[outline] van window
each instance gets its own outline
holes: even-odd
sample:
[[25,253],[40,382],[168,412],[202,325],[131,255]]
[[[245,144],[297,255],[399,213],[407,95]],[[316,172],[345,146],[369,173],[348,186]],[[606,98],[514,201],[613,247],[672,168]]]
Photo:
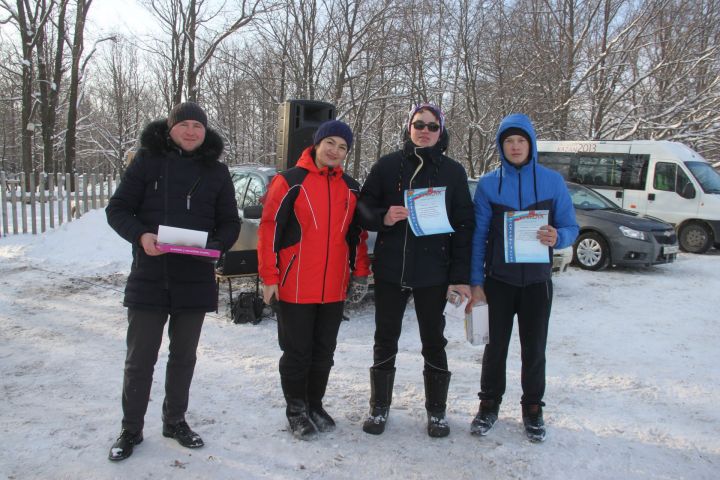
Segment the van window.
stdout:
[[704,162],[685,162],[685,164],[690,170],[693,175],[698,181],[701,187],[705,193],[720,193],[720,174],[716,171],[708,164]]
[[655,174],[653,180],[653,185],[656,190],[675,192],[686,198],[694,198],[695,194],[694,188],[688,176],[677,164],[665,162],[658,162],[655,167]]
[[572,178],[571,169],[575,155],[574,153],[554,152],[538,152],[538,162],[542,165],[556,171],[562,175],[565,180],[576,181]]
[[622,168],[627,155],[623,154],[607,153],[596,153],[592,154],[581,152],[578,155],[576,176],[581,179],[583,184],[597,186],[622,187]]
[[644,190],[647,176],[650,155],[644,154],[629,155],[624,153],[552,152],[539,152],[538,157],[539,163],[560,173],[565,180],[576,183],[602,187],[613,187],[637,190]]
[[640,190],[644,190],[646,182],[648,168],[650,155],[641,155],[628,155],[623,163],[622,172],[622,186],[627,189]]

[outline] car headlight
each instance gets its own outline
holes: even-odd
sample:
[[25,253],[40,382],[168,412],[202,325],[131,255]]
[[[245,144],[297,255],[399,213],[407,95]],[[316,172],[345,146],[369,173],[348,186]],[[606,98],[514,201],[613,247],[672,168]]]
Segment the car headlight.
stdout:
[[640,231],[624,226],[618,226],[622,234],[627,237],[640,240],[646,240],[647,237],[645,232]]

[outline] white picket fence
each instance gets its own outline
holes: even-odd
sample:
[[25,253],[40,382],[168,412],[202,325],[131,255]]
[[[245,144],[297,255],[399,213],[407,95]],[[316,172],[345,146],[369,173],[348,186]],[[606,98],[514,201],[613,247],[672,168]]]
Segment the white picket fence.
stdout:
[[[25,173],[10,174],[0,171],[0,236],[7,236],[11,234],[37,234],[78,218],[92,209],[103,208],[119,184],[119,176],[93,173],[88,174],[40,173],[36,175],[31,175],[27,183]],[[71,187],[74,183],[75,187],[74,192]],[[29,182],[29,189],[25,186]]]

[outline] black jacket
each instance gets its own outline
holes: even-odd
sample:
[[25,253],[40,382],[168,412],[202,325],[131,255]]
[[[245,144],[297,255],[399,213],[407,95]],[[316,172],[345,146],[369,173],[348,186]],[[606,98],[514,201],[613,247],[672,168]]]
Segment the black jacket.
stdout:
[[208,246],[224,250],[230,248],[237,239],[240,225],[234,189],[227,166],[218,160],[223,150],[223,140],[212,129],[207,129],[204,143],[193,153],[184,152],[170,140],[166,122],[162,120],[150,123],[141,134],[141,146],[106,208],[108,223],[121,236],[132,244],[133,262],[125,291],[124,306],[172,312],[183,311],[214,311],[217,305],[217,291],[214,276],[214,266],[205,259],[188,255],[168,254],[152,257],[146,255],[139,242],[140,237],[146,232],[157,233],[159,224],[208,232]]
[[[358,210],[361,223],[366,230],[379,231],[374,249],[373,271],[375,278],[409,287],[423,287],[447,284],[469,284],[472,233],[474,228],[474,213],[465,170],[458,162],[442,154],[443,146],[439,142],[435,147],[418,148],[408,140],[403,149],[380,158],[372,168],[362,188]],[[431,187],[446,187],[446,204],[449,221],[455,232],[451,234],[440,234],[415,237],[407,221],[398,222],[390,228],[383,225],[383,217],[391,205],[404,205],[404,190],[411,188],[426,188]],[[422,164],[421,168],[413,178],[416,168]]]

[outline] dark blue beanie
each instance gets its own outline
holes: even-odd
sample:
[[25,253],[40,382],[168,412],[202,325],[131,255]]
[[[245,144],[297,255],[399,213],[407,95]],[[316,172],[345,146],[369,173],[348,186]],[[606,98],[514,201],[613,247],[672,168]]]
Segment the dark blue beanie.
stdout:
[[344,122],[337,120],[331,120],[321,124],[313,136],[313,141],[314,145],[319,144],[325,137],[335,136],[343,138],[346,141],[349,151],[353,141],[353,136],[351,128]]
[[191,102],[185,102],[176,105],[168,115],[167,122],[169,129],[173,128],[175,124],[188,120],[192,120],[197,121],[207,128],[207,117],[205,112],[197,103]]

